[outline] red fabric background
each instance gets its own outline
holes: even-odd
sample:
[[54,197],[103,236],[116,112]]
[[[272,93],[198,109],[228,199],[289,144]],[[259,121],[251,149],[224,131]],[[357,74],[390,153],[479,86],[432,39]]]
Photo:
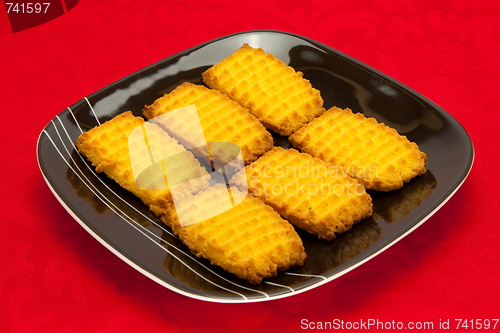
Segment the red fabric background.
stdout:
[[[113,1],[81,0],[70,12],[45,24],[16,33],[12,33],[5,11],[0,7],[0,72],[1,120],[0,265],[0,330],[6,332],[251,332],[301,331],[301,319],[324,321],[339,319],[350,321],[373,319],[405,322],[450,320],[454,331],[454,319],[500,318],[499,250],[500,246],[499,209],[498,117],[500,100],[500,2],[496,0],[473,1],[397,0],[330,1],[310,0],[278,2],[273,0],[236,2],[232,1]],[[194,300],[168,290],[140,274],[109,252],[74,221],[51,193],[38,169],[35,148],[39,132],[55,115],[82,98],[124,76],[184,49],[226,34],[253,29],[275,29],[299,34],[317,40],[358,59],[400,81],[431,99],[448,111],[466,128],[475,145],[476,157],[472,172],[456,195],[439,211],[414,232],[372,260],[332,282],[306,293],[276,301],[241,305],[217,304]]]

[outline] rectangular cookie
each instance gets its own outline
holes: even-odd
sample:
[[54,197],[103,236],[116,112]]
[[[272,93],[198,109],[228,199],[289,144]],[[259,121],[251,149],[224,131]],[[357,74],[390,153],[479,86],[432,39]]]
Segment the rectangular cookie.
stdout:
[[210,87],[221,91],[245,107],[267,128],[283,136],[288,136],[299,128],[324,112],[323,101],[319,91],[313,88],[309,81],[303,78],[303,73],[297,71],[261,48],[254,48],[245,43],[240,49],[202,73],[203,82]]
[[372,201],[362,185],[346,174],[343,170],[308,154],[299,152],[294,149],[285,150],[276,146],[253,163],[245,167],[244,172],[237,173],[230,182],[239,188],[248,187],[248,192],[256,196],[276,210],[282,216],[295,226],[317,236],[322,239],[331,240],[339,234],[351,229],[352,225],[372,215]]
[[[235,188],[228,188],[222,184],[218,184],[187,199],[167,214],[162,217],[162,221],[172,226],[173,230],[196,256],[208,259],[212,264],[217,265],[240,278],[247,280],[250,284],[258,284],[265,278],[276,276],[279,271],[283,271],[293,266],[298,266],[302,265],[306,257],[302,241],[294,229],[287,221],[283,220],[277,212],[257,198],[240,191]],[[178,216],[182,216],[183,224]]]
[[410,142],[406,137],[399,134],[396,130],[378,122],[373,118],[367,118],[361,113],[354,113],[349,109],[344,109],[333,107],[322,115],[300,129],[290,136],[289,140],[294,147],[308,153],[325,161],[344,168],[348,174],[356,178],[368,189],[383,191],[388,191],[400,188],[411,179],[426,172],[427,155],[420,151],[416,143]]
[[[79,152],[83,154],[96,168],[96,172],[103,172],[110,178],[142,200],[156,215],[161,216],[174,204],[175,197],[180,198],[200,191],[209,187],[209,175],[194,157],[192,153],[188,152],[174,139],[157,126],[146,122],[140,117],[136,117],[128,110],[103,124],[79,135],[76,144]],[[168,163],[161,162],[166,158]],[[172,192],[175,187],[175,196]]]
[[[271,135],[258,120],[243,107],[218,91],[210,89],[204,86],[185,82],[169,93],[159,98],[150,105],[144,107],[143,114],[147,119],[158,124],[172,136],[189,149],[211,142],[229,142],[239,145],[245,165],[250,163],[273,146],[273,139]],[[176,112],[174,117],[166,117],[168,113],[174,110],[195,105],[198,117],[188,112]],[[213,155],[225,160],[224,155],[228,147],[222,146],[220,151],[212,151]],[[195,126],[196,122],[201,123],[201,130]]]

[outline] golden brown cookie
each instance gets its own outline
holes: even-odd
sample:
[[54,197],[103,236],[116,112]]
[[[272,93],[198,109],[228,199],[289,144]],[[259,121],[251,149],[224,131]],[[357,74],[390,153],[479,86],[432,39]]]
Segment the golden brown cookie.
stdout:
[[[96,172],[103,172],[110,178],[142,200],[156,215],[160,216],[164,214],[167,208],[173,205],[172,191],[168,185],[183,183],[182,187],[177,187],[177,193],[180,197],[199,192],[209,186],[209,178],[207,173],[191,153],[187,151],[159,127],[153,124],[147,123],[140,117],[136,117],[128,110],[101,125],[81,134],[78,138],[76,144],[78,149],[96,168]],[[148,167],[152,165],[161,165],[161,160],[168,156],[172,156],[163,171],[158,172]],[[171,176],[167,183],[164,177],[166,173]],[[145,181],[141,184],[140,179],[144,177]]]
[[341,109],[337,107],[333,107],[317,118],[294,133],[289,139],[293,146],[325,161],[344,168],[348,174],[356,178],[368,189],[383,191],[387,191],[400,188],[411,179],[426,172],[427,155],[421,152],[416,144],[409,141],[406,137],[399,134],[396,130],[378,122],[373,118],[367,118],[361,113],[354,113],[349,109]]
[[248,109],[267,128],[285,136],[289,135],[299,128],[324,112],[322,99],[318,90],[313,88],[308,80],[304,79],[302,73],[295,70],[271,54],[260,48],[254,48],[245,43],[240,49],[210,68],[202,74],[203,81],[207,86],[221,91]]
[[342,168],[338,168],[308,154],[299,152],[294,149],[285,150],[276,146],[242,171],[234,176],[231,183],[242,189],[248,185],[248,192],[256,196],[276,210],[283,217],[296,226],[318,236],[322,239],[332,240],[339,234],[351,229],[353,224],[371,216],[372,212],[372,201],[362,185],[344,172]]
[[[206,142],[228,142],[236,144],[240,147],[244,163],[248,164],[273,147],[273,140],[271,135],[258,120],[243,107],[218,91],[201,86],[186,82],[177,87],[171,92],[158,99],[152,104],[144,107],[143,113],[147,120],[159,119],[157,123],[182,144],[189,149],[195,146],[199,146],[197,129],[186,125],[194,124],[199,119],[194,119],[189,113],[185,112],[176,113],[175,119],[169,118],[162,120],[158,117],[177,109],[195,105],[204,136]],[[213,151],[212,154],[222,156],[228,148],[223,146],[220,152]]]
[[[265,278],[276,276],[279,271],[283,271],[293,266],[302,265],[306,256],[302,242],[293,227],[286,221],[282,219],[278,213],[258,199],[234,188],[229,189],[224,184],[218,184],[206,190],[195,195],[162,217],[162,221],[172,226],[173,230],[195,255],[209,260],[212,264],[217,265],[252,284],[258,284]],[[183,227],[179,215],[186,223]]]

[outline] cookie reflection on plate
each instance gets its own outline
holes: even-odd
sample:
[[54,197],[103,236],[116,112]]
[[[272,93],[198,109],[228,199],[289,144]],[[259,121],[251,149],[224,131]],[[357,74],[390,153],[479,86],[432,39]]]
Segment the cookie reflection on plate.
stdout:
[[379,239],[382,230],[373,218],[360,222],[354,225],[351,230],[341,235],[332,242],[320,241],[309,238],[302,237],[308,258],[315,258],[310,260],[306,259],[304,266],[294,271],[299,273],[319,275],[324,273],[339,266],[358,255]]
[[373,218],[378,219],[382,219],[388,223],[394,223],[397,219],[408,215],[412,210],[420,205],[424,199],[430,196],[432,192],[437,186],[437,181],[433,174],[428,169],[427,172],[420,176],[405,184],[401,189],[385,193],[374,192],[369,194],[372,196],[373,204]]
[[66,177],[78,197],[89,203],[93,210],[99,215],[103,215],[114,211],[118,215],[128,220],[138,222],[142,227],[147,227],[151,225],[151,220],[157,218],[138,199],[121,188],[115,183],[103,175],[96,174],[93,169],[82,157],[76,150],[74,150],[69,161],[69,166],[66,171]]
[[381,228],[373,218],[369,218],[354,225],[351,230],[340,235],[332,241],[322,241],[304,232],[298,231],[301,237],[305,246],[307,257],[303,266],[291,269],[287,272],[278,276],[270,281],[274,283],[293,286],[300,283],[306,284],[328,275],[329,272],[333,270],[354,258],[367,249],[378,240],[382,232]]
[[[222,280],[217,278],[218,282],[214,283],[213,278],[207,279],[206,267],[210,267],[212,271],[223,278],[231,280],[236,278],[219,267],[217,266],[212,266],[208,260],[195,258],[191,256],[189,249],[180,242],[174,243],[170,240],[169,242],[165,242],[163,245],[170,253],[165,258],[163,265],[166,270],[174,277],[183,283],[191,287],[204,291],[217,292],[221,291],[220,285],[225,283]],[[246,284],[244,280],[240,282]]]
[[94,193],[89,187],[89,185],[83,182],[81,178],[83,174],[81,171],[82,170],[80,163],[74,162],[79,159],[78,154],[75,150],[71,156],[68,167],[66,173],[66,179],[68,180],[78,196],[84,200],[90,203],[92,208],[100,215],[110,212],[109,208],[101,199],[97,197]]

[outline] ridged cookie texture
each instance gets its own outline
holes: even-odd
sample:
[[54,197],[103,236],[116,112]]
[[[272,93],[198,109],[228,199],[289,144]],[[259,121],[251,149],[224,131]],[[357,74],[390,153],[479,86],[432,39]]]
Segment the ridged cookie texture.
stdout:
[[396,130],[378,122],[373,118],[366,118],[362,113],[354,113],[349,109],[344,109],[333,107],[322,115],[300,129],[290,136],[289,140],[293,146],[325,161],[344,168],[350,175],[356,178],[368,189],[383,191],[388,191],[400,188],[413,178],[426,172],[427,157],[414,142],[410,142],[406,137],[399,134]]
[[[96,168],[96,172],[103,172],[110,178],[142,200],[156,215],[161,216],[173,205],[173,198],[169,184],[176,184],[183,183],[183,187],[177,187],[179,197],[191,195],[209,187],[209,176],[193,155],[156,125],[147,123],[140,117],[135,117],[131,112],[127,111],[102,124],[80,135],[77,140],[76,145],[78,149]],[[138,185],[136,177],[142,175],[136,171],[147,170],[147,166],[154,164],[150,156],[149,151],[157,156],[159,161],[166,156],[173,156],[165,167],[164,171],[171,176],[167,185],[165,181],[165,172],[148,174],[147,183]],[[147,144],[142,133],[147,133]]]
[[[144,107],[143,115],[149,120],[174,110],[191,105],[195,105],[197,110],[204,136],[207,142],[228,142],[236,144],[240,147],[244,163],[248,164],[273,147],[273,139],[271,135],[264,127],[249,111],[220,92],[203,86],[185,82],[177,87],[171,92],[159,98],[150,105]],[[193,132],[197,130],[188,126],[175,126],[175,133],[168,129],[170,124],[163,124],[161,120],[157,123],[161,126],[182,144],[189,147],[193,145]],[[193,123],[187,114],[185,119],[182,115],[176,116],[175,122],[180,124],[184,122],[188,124]]]
[[255,162],[245,167],[245,173],[241,172],[232,177],[231,183],[240,188],[248,187],[248,192],[256,196],[276,210],[282,216],[295,226],[317,236],[322,239],[333,240],[337,235],[351,229],[352,225],[371,216],[372,212],[372,201],[362,185],[344,172],[342,168],[336,167],[319,159],[293,149],[285,150],[279,147],[275,147],[261,157]]
[[209,87],[222,91],[231,98],[247,108],[267,128],[285,136],[289,135],[299,128],[324,112],[323,101],[319,91],[313,88],[309,81],[303,78],[303,72],[298,72],[271,54],[266,52],[261,48],[254,48],[245,43],[240,49],[202,73],[203,82]]
[[[301,266],[306,258],[302,241],[292,226],[286,221],[282,219],[278,213],[258,199],[234,188],[228,188],[222,184],[218,184],[195,195],[175,210],[171,209],[170,213],[163,216],[161,221],[172,219],[167,224],[172,225],[173,230],[196,256],[208,259],[212,264],[217,265],[252,284],[258,284],[265,278],[276,276],[279,271],[283,271],[293,266]],[[221,213],[206,219],[203,218],[212,214],[213,210],[222,205],[227,205],[228,193],[230,198],[239,203]],[[182,226],[176,214],[182,214],[188,220],[192,218],[192,223]]]

